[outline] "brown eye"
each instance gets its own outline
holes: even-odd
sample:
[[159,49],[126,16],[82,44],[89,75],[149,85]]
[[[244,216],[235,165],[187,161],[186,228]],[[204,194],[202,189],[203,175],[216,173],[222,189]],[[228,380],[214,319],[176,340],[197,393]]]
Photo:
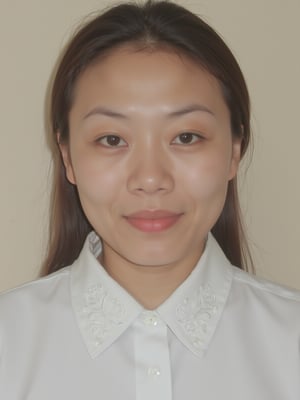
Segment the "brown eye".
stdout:
[[116,135],[107,135],[102,137],[97,140],[99,142],[104,146],[109,147],[120,147],[126,145],[126,143],[123,139]]
[[194,133],[188,132],[184,132],[179,135],[174,139],[173,143],[177,144],[181,144],[185,145],[192,144],[200,140],[201,140],[202,137],[199,135]]

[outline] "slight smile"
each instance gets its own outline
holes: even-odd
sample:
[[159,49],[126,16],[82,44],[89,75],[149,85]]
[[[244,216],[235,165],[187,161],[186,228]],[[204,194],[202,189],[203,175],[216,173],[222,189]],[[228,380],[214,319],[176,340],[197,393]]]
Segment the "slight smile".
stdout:
[[175,224],[184,213],[176,213],[165,210],[143,210],[130,214],[125,217],[128,222],[134,227],[139,230],[145,232],[160,232],[165,230],[169,228]]

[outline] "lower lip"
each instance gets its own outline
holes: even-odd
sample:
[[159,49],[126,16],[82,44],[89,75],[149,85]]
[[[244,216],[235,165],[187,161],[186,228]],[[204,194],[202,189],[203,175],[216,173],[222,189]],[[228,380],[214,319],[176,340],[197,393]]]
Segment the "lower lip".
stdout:
[[175,215],[177,216],[173,216],[155,219],[132,218],[126,218],[129,223],[134,227],[141,231],[146,232],[160,232],[165,230],[173,226],[179,219],[181,215]]

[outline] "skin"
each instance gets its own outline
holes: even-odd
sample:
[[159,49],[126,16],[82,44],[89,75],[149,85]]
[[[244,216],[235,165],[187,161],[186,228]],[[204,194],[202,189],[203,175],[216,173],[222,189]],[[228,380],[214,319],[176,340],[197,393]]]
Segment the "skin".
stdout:
[[[137,51],[129,47],[122,47],[112,52],[105,59],[87,68],[77,82],[74,101],[69,117],[70,129],[70,139],[68,144],[60,146],[69,181],[77,186],[83,209],[92,226],[102,239],[103,249],[100,260],[110,275],[146,308],[153,309],[163,302],[190,274],[202,254],[207,236],[222,211],[229,181],[236,175],[240,158],[240,142],[232,136],[229,111],[224,101],[218,81],[211,75],[192,61],[166,50],[159,50],[151,52]],[[140,210],[167,210],[180,215],[178,221],[167,229],[157,232],[142,232],[131,225],[125,217]]]

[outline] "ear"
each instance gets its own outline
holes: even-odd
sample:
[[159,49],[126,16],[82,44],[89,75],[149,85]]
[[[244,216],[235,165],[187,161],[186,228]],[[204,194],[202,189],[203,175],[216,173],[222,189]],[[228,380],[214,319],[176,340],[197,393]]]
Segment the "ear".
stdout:
[[66,175],[67,178],[70,183],[76,185],[75,175],[74,172],[72,164],[70,155],[69,146],[67,143],[62,143],[60,139],[60,133],[57,133],[57,141],[61,154],[63,162],[65,167]]
[[228,180],[231,180],[236,177],[238,170],[241,157],[241,141],[243,141],[239,138],[233,138],[232,147],[232,154]]

